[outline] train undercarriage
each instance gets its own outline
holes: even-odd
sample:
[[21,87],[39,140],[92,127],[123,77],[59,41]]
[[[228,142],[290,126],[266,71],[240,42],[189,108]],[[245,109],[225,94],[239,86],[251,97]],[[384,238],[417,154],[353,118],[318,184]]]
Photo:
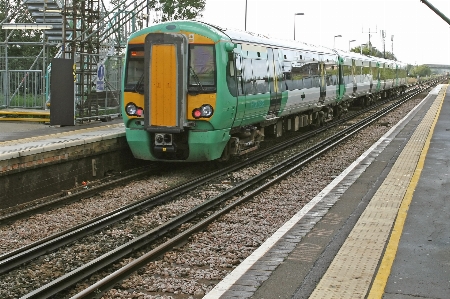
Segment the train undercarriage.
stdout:
[[281,137],[286,132],[318,127],[323,126],[332,120],[339,119],[351,109],[359,109],[371,106],[376,102],[403,93],[406,87],[402,86],[403,87],[386,90],[376,93],[366,95],[359,97],[353,97],[345,101],[321,106],[317,106],[313,109],[300,113],[274,119],[250,126],[235,128],[231,131],[231,136],[230,140],[227,144],[220,159],[222,161],[227,161],[231,157],[242,156],[258,149],[265,136]]

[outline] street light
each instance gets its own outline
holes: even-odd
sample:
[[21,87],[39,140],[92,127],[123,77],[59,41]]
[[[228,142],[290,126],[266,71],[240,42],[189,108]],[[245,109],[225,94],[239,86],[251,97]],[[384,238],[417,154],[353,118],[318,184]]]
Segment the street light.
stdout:
[[338,37],[342,37],[342,35],[337,35],[335,36],[334,37],[334,41],[333,48],[335,48],[335,38]]
[[296,39],[295,28],[296,27],[295,24],[295,20],[297,15],[304,15],[304,13],[295,13],[294,16],[294,41]]
[[391,52],[392,56],[392,60],[394,58],[393,47],[393,43],[394,35],[391,35],[391,44],[392,48]]
[[246,0],[245,7],[245,20],[244,31],[246,31],[247,17],[247,0]]
[[351,49],[350,45],[351,43],[352,42],[357,41],[355,40],[350,40],[349,43],[349,53]]

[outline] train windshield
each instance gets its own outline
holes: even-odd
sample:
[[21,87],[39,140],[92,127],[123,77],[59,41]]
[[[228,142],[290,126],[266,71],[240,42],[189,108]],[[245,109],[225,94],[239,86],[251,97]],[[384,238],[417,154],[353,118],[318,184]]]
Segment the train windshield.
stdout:
[[188,87],[189,91],[204,92],[215,92],[216,88],[216,73],[215,56],[214,49],[213,45],[192,45],[192,43],[189,47],[189,66]]
[[124,86],[125,91],[132,91],[142,93],[144,93],[144,88],[143,84],[144,76],[144,47],[133,47],[135,48],[130,48],[127,54],[127,60],[125,80],[125,88]]

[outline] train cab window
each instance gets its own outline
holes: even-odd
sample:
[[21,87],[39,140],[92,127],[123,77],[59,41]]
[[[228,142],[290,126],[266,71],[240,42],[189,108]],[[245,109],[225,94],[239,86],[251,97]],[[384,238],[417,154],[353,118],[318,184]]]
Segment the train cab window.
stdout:
[[143,79],[144,80],[144,47],[130,47],[127,54],[126,66],[125,81],[124,91],[128,91],[144,93]]
[[189,91],[195,90],[197,92],[215,92],[216,72],[216,68],[214,51],[214,47],[211,45],[195,45],[191,44],[189,47],[189,64],[188,87]]

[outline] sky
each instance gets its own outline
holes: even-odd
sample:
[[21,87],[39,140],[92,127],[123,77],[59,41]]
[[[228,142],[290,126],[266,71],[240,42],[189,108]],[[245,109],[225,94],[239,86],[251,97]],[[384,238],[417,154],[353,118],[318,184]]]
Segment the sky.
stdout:
[[[337,49],[349,50],[349,40],[356,40],[350,43],[351,48],[368,42],[370,33],[370,41],[377,49],[383,51],[383,42],[381,31],[385,30],[385,51],[393,52],[397,59],[403,62],[415,65],[428,64],[443,64],[450,65],[450,25],[427,6],[419,0],[206,0],[206,6],[201,20],[219,26],[244,30],[246,25],[247,31],[283,39],[294,39],[294,22],[296,39],[303,42],[332,48],[334,44]],[[450,19],[450,0],[428,0],[433,6]],[[247,22],[245,22],[245,9],[247,1]],[[297,13],[305,14],[293,17]],[[393,43],[390,41],[393,34]],[[338,35],[343,37],[334,37]]]

